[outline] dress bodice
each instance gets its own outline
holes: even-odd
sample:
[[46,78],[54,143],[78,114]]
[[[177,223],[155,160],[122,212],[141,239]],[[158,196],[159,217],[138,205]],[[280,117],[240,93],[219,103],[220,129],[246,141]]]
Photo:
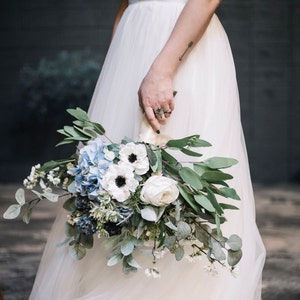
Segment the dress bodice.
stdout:
[[185,3],[189,0],[129,0],[129,4],[131,4],[139,2],[155,1],[164,2],[174,2]]

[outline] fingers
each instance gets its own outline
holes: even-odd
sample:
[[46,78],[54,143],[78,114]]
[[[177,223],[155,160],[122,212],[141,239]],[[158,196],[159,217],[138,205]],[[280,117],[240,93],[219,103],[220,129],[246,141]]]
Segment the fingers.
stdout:
[[156,133],[160,133],[160,126],[165,124],[167,119],[172,115],[172,111],[174,110],[174,98],[177,92],[173,91],[173,97],[172,97],[168,99],[164,99],[164,101],[150,101],[149,98],[145,102],[146,96],[144,99],[142,96],[139,90],[139,104],[149,123],[153,129]]
[[159,134],[160,132],[160,124],[152,108],[150,107],[145,107],[144,110],[145,115],[147,119],[147,120],[155,132]]

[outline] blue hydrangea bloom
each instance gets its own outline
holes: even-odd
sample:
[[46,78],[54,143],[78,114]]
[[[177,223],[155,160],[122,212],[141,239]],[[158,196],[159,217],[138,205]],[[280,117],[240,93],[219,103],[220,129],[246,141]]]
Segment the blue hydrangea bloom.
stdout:
[[77,209],[81,211],[85,211],[90,209],[90,199],[88,197],[84,196],[82,196],[78,195],[75,199],[75,205]]
[[97,223],[94,219],[87,215],[84,215],[80,217],[77,224],[79,232],[84,235],[87,236],[93,235],[97,230]]
[[94,139],[96,140],[89,141],[87,145],[80,149],[79,155],[78,162],[77,166],[71,170],[72,173],[75,177],[76,191],[82,196],[87,196],[89,199],[94,200],[96,199],[101,189],[100,181],[106,172],[110,164],[112,164],[112,161],[106,158],[103,150],[107,148],[107,144],[102,141],[101,138]]

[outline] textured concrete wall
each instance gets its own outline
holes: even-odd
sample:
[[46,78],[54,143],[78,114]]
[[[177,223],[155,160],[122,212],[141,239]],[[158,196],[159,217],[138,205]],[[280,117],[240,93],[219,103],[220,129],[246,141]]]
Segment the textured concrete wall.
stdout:
[[[299,121],[300,109],[298,80],[300,67],[299,45],[300,25],[300,0],[224,0],[218,10],[218,14],[228,34],[235,59],[241,99],[242,117],[253,178],[257,182],[273,182],[300,179],[300,150]],[[42,57],[54,58],[60,50],[76,50],[88,47],[104,57],[110,38],[112,22],[119,0],[60,0],[11,0],[0,3],[0,99],[1,103],[0,122],[2,144],[0,148],[0,181],[18,180],[26,174],[32,162],[24,162],[20,151],[15,151],[16,143],[11,144],[10,140],[15,138],[10,129],[16,121],[16,112],[20,103],[18,84],[19,71],[25,64],[36,65]]]

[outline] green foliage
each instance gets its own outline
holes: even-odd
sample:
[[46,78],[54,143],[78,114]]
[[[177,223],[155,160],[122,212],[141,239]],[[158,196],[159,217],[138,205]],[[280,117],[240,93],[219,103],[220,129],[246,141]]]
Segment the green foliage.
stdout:
[[[153,242],[153,248],[154,264],[156,259],[155,252],[167,248],[175,256],[176,260],[181,260],[185,256],[184,245],[189,242],[195,250],[192,256],[205,254],[210,262],[217,262],[223,265],[227,262],[229,266],[234,267],[242,257],[242,240],[236,235],[232,235],[228,238],[222,235],[221,224],[226,221],[224,210],[239,208],[234,205],[220,202],[220,197],[240,200],[236,191],[226,182],[233,178],[231,174],[223,172],[223,169],[231,167],[238,162],[234,159],[223,157],[213,157],[205,160],[183,165],[168,150],[177,151],[191,157],[199,157],[203,156],[193,148],[212,146],[207,142],[201,139],[198,134],[180,139],[168,141],[166,145],[159,146],[139,142],[135,144],[144,144],[147,154],[147,163],[151,167],[142,174],[134,174],[139,186],[120,204],[109,191],[104,189],[98,189],[97,199],[80,198],[76,189],[74,170],[78,170],[80,165],[78,153],[73,155],[66,159],[52,160],[40,166],[36,166],[31,174],[29,185],[35,186],[42,181],[46,188],[41,192],[32,189],[37,198],[26,203],[24,189],[19,189],[15,196],[17,203],[10,206],[4,214],[4,218],[15,218],[20,214],[22,206],[26,207],[23,219],[25,223],[29,223],[32,210],[36,204],[42,200],[57,202],[61,195],[50,192],[48,187],[53,187],[53,179],[47,182],[48,177],[59,179],[60,188],[68,191],[68,197],[63,206],[69,213],[69,218],[65,225],[65,232],[67,239],[60,245],[68,243],[71,256],[76,259],[81,259],[86,255],[87,249],[93,248],[93,235],[96,231],[99,236],[116,235],[107,239],[105,243],[107,249],[111,251],[107,266],[112,266],[120,262],[125,273],[138,270],[139,266],[133,257],[137,248],[144,242]],[[85,111],[78,107],[67,111],[74,119],[72,124],[64,127],[58,131],[64,138],[58,145],[81,142],[83,145],[101,135],[110,140],[105,135],[105,129],[99,124],[91,121]],[[91,213],[92,221],[96,221],[95,230],[89,236],[84,235],[77,223],[79,218],[88,212]],[[111,163],[119,163],[121,145],[112,143],[105,149],[113,152]],[[147,197],[147,202],[141,196],[148,180],[158,178],[158,183],[150,187],[151,197]],[[121,144],[125,145],[133,141],[128,138],[124,138]],[[164,185],[163,176],[171,185],[166,184],[165,189],[160,190]],[[165,201],[170,193],[175,197],[169,201]],[[93,165],[93,159],[89,159],[89,164]],[[88,172],[85,165],[84,172]]]
[[46,122],[55,123],[63,119],[63,112],[69,107],[73,107],[80,106],[86,109],[92,97],[93,92],[100,70],[100,59],[89,50],[69,52],[65,51],[60,52],[56,58],[52,60],[48,59],[43,59],[39,62],[38,67],[24,66],[20,73],[20,83],[22,91],[22,102],[24,106],[22,110],[22,117],[26,123],[43,124]]
[[[90,121],[86,112],[81,109],[81,108],[77,107],[76,109],[69,109],[66,111],[76,119],[73,123],[73,126],[64,126],[64,128],[56,131],[66,137],[60,142],[57,146],[65,145],[66,144],[82,142],[84,144],[90,140],[95,138],[99,135],[104,135],[105,130],[100,124]],[[70,162],[70,158],[69,160],[61,160],[64,164]],[[60,163],[57,160],[56,163]]]

